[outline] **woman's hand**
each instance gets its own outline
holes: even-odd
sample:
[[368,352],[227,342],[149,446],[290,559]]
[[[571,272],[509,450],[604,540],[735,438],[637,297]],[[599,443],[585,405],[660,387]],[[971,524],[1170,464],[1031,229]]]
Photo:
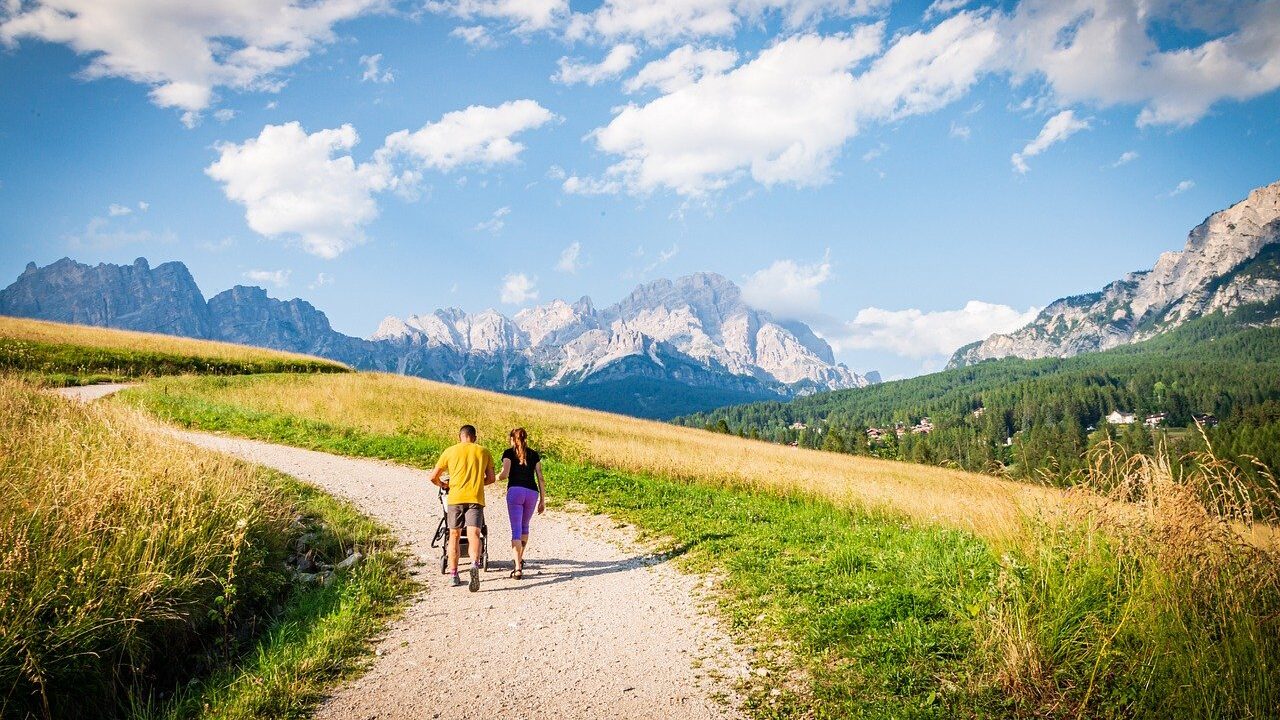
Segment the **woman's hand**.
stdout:
[[537,514],[543,514],[545,510],[545,502],[541,494],[538,501],[537,510]]

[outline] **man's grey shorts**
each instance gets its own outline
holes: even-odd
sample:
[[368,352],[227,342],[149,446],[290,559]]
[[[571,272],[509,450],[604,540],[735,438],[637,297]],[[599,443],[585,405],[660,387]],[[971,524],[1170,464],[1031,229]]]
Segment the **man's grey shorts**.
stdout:
[[464,527],[475,527],[479,528],[484,526],[483,505],[471,503],[449,505],[447,509],[447,524],[450,529],[460,529]]

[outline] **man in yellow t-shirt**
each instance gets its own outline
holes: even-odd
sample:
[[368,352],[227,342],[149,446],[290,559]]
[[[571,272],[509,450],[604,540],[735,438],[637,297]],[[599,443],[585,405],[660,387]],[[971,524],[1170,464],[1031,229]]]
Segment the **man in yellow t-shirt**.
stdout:
[[[464,525],[468,535],[469,554],[471,561],[469,591],[476,592],[479,588],[479,579],[481,544],[481,528],[484,523],[484,486],[496,482],[493,458],[489,451],[476,443],[477,433],[473,425],[463,425],[459,433],[459,442],[442,452],[429,479],[434,484],[447,490],[447,524],[450,530],[448,557],[453,586],[461,586],[458,571],[460,537]],[[448,481],[441,480],[444,473],[448,473]]]

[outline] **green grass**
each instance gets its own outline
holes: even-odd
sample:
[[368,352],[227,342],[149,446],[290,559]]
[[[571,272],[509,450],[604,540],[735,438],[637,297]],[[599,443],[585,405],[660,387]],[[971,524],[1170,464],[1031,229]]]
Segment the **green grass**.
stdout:
[[[756,660],[771,672],[745,689],[749,707],[758,717],[878,717],[1267,718],[1280,706],[1280,561],[1276,543],[1246,544],[1226,518],[1273,521],[1248,491],[1238,467],[1206,456],[1188,473],[1162,455],[1114,459],[1081,478],[1082,486],[1043,516],[1025,517],[1025,532],[998,550],[974,535],[790,492],[751,490],[718,480],[681,481],[640,471],[606,470],[548,452],[546,456],[552,504],[568,499],[632,524],[667,545],[674,563],[721,578],[723,611],[741,640],[760,650]],[[194,381],[161,383],[127,392],[121,399],[182,424],[336,453],[381,458],[426,468],[451,440],[453,424],[433,431],[415,422],[394,433],[254,410],[209,398]],[[1124,488],[1127,512],[1116,514],[1106,488]],[[356,396],[352,413],[373,411]]]
[[46,377],[54,384],[75,385],[106,381],[122,381],[127,379],[182,374],[229,375],[286,372],[347,372],[346,368],[337,364],[319,360],[267,359],[241,360],[122,348],[92,347],[78,344],[46,343],[0,336],[0,370]]
[[[669,544],[670,554],[685,567],[722,576],[724,609],[740,637],[762,650],[759,659],[775,673],[755,681],[748,694],[753,707],[761,716],[868,717],[976,717],[998,712],[998,700],[979,685],[974,674],[980,650],[974,631],[978,607],[982,608],[999,566],[984,543],[966,532],[919,527],[891,515],[867,513],[820,500],[678,482],[650,476],[608,471],[547,459],[552,501],[574,500],[636,526]],[[298,418],[265,414],[140,388],[120,398],[185,426],[350,455],[387,459],[427,467],[449,439],[373,434]],[[795,669],[803,670],[803,682],[784,680]]]
[[[110,403],[79,404],[53,397],[27,382],[0,374],[0,716],[60,718],[139,717],[276,717],[302,714],[326,682],[353,668],[374,634],[412,589],[391,535],[352,507],[285,476],[182,443],[156,431],[147,417]],[[369,558],[324,586],[297,582],[285,563],[297,540],[306,533],[320,560],[336,563],[357,547]]]
[[412,587],[404,572],[402,560],[392,551],[393,541],[386,529],[363,515],[351,505],[285,475],[271,473],[277,486],[318,535],[313,544],[322,556],[342,558],[355,546],[370,554],[365,561],[336,577],[329,586],[297,586],[266,629],[234,663],[226,664],[168,697],[151,697],[137,701],[130,714],[133,720],[176,720],[207,717],[227,720],[265,718],[306,718],[331,682],[355,673],[369,648],[369,641],[402,606]]

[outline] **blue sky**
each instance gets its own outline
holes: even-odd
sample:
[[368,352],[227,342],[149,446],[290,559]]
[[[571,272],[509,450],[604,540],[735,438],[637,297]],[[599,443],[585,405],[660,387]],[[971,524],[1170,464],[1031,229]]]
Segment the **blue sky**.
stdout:
[[5,4],[0,16],[0,279],[68,255],[84,263],[183,260],[208,296],[236,284],[263,284],[277,297],[304,297],[326,312],[338,330],[366,337],[383,316],[426,312],[445,306],[513,312],[532,303],[590,295],[600,306],[617,300],[640,281],[707,270],[740,282],[756,305],[811,322],[854,370],[905,376],[937,368],[957,345],[1024,322],[1030,311],[1060,296],[1089,291],[1180,246],[1191,226],[1280,176],[1280,2],[1145,2],[1080,0],[980,3],[867,0],[615,0],[606,4],[485,0],[428,2],[232,0],[201,9],[163,0],[53,0]]

